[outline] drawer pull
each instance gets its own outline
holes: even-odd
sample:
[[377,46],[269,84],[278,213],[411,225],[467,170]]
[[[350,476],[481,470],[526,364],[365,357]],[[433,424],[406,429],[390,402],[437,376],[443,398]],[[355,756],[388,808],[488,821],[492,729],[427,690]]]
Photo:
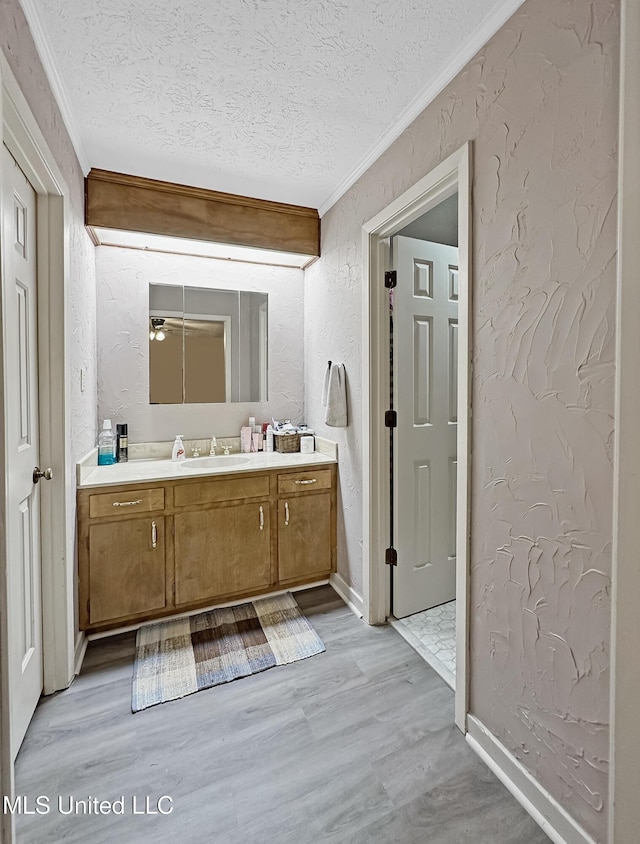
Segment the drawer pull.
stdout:
[[284,506],[285,510],[285,519],[284,523],[287,527],[289,523],[289,507],[288,502],[285,502]]
[[264,529],[264,511],[263,506],[259,506],[259,516],[260,530],[263,531]]
[[155,519],[151,525],[151,540],[152,548],[156,549],[157,545],[157,525]]
[[112,507],[121,507],[132,506],[137,505],[142,503],[142,499],[137,499],[137,500],[121,502],[113,502]]
[[296,480],[293,482],[297,485],[306,485],[313,484],[317,482],[317,481],[318,480],[315,478],[311,479]]

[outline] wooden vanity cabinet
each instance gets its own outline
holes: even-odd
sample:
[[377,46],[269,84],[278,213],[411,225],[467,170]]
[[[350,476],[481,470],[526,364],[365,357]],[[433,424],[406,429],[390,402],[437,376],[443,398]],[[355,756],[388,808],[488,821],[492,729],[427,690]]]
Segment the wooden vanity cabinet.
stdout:
[[218,596],[243,592],[249,590],[264,591],[271,585],[271,569],[269,504],[268,500],[196,510],[176,514],[174,518],[175,576],[175,601],[177,607],[215,600]]
[[157,486],[144,488],[130,487],[111,488],[106,491],[89,490],[79,491],[78,502],[79,614],[81,629],[93,629],[116,622],[122,623],[164,610],[167,606],[166,537],[164,510],[165,489]]
[[335,568],[336,544],[336,465],[327,463],[317,468],[276,470],[190,478],[145,484],[79,489],[78,500],[80,627],[94,632],[304,584],[327,578]]
[[319,468],[301,472],[282,474],[278,476],[278,579],[284,585],[305,576],[310,581],[326,578],[333,569],[335,542],[331,540],[335,533],[333,497],[334,497],[332,469]]
[[117,523],[107,522],[91,525],[89,529],[89,590],[88,616],[91,624],[99,624],[113,619],[129,617],[162,609],[166,606],[165,545],[164,516],[155,518],[121,519]]

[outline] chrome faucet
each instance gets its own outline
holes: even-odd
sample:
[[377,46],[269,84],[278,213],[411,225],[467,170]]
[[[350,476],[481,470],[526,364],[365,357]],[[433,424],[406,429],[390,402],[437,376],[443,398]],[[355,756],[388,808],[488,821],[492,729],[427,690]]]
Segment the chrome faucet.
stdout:
[[210,456],[214,456],[216,455],[216,451],[217,441],[215,436],[212,436],[211,438],[210,453],[209,451]]

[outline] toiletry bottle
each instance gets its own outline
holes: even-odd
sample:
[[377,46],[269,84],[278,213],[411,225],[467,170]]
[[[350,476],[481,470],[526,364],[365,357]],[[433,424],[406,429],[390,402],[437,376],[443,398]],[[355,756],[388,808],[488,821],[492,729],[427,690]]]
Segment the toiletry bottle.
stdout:
[[252,432],[250,426],[243,426],[241,429],[241,453],[247,453],[251,452],[252,448]]
[[185,460],[185,450],[184,445],[182,441],[182,435],[176,435],[172,451],[172,461],[180,461]]
[[116,461],[115,447],[116,447],[115,437],[111,427],[111,419],[105,419],[103,423],[103,428],[98,437],[98,465],[113,465]]
[[266,431],[265,450],[267,452],[274,452],[274,437],[273,428],[271,424],[269,424]]
[[128,462],[128,423],[121,423],[116,426],[117,441],[116,446],[116,459],[118,463]]

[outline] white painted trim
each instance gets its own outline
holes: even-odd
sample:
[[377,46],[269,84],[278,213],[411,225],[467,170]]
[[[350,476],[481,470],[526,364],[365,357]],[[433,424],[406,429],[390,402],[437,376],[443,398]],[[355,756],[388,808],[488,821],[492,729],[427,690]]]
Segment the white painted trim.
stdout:
[[389,613],[388,567],[384,564],[384,550],[387,544],[389,502],[388,477],[388,434],[383,419],[387,405],[388,349],[387,301],[382,279],[389,253],[387,238],[435,206],[458,190],[459,268],[459,344],[457,455],[458,459],[456,605],[456,672],[455,723],[465,733],[468,708],[468,657],[469,547],[471,516],[470,481],[471,439],[471,369],[472,365],[471,286],[471,190],[472,146],[468,142],[363,226],[363,359],[362,363],[363,409],[363,546],[364,619],[371,624],[383,623]]
[[518,9],[525,0],[503,0],[493,10],[483,23],[442,68],[393,121],[392,125],[387,129],[373,147],[342,180],[318,208],[321,218],[352,186],[431,103]]
[[80,165],[84,176],[90,171],[89,161],[65,86],[56,64],[50,42],[42,23],[35,0],[19,0],[21,5],[45,73]]
[[[565,810],[535,779],[514,756],[510,754],[504,746],[475,716],[469,715],[467,720],[468,732],[466,737],[468,743],[526,811],[538,824],[555,844],[596,844],[595,840],[586,833]],[[620,839],[621,844],[625,841],[631,841],[636,839]]]
[[640,76],[640,4],[635,0],[623,0],[621,12],[620,159],[618,178],[618,258],[616,336],[616,428],[614,458],[614,496],[612,570],[612,641],[609,824],[609,843],[638,841],[639,813],[637,791],[640,780],[640,732],[637,713],[640,696],[640,664],[637,653],[640,640],[640,568],[637,563],[640,544],[640,521],[637,516],[640,497],[640,438],[638,434],[638,418],[640,414],[640,391],[638,387],[638,371],[640,364],[640,290],[637,279],[640,262],[640,163],[640,98],[638,94],[638,80]]
[[[9,716],[10,707],[9,676],[7,609],[8,605],[7,578],[7,539],[5,518],[6,508],[6,459],[4,446],[0,450],[0,797],[6,795],[12,797],[14,793],[14,766],[11,751],[11,726]],[[3,330],[4,322],[2,288],[3,246],[0,227],[0,445],[5,443],[4,361],[4,349]],[[0,816],[0,844],[11,844],[14,840],[15,821],[11,814],[2,812]],[[4,65],[0,61],[0,128],[3,124],[3,99],[1,95],[4,69]],[[2,219],[2,192],[3,172],[0,166],[0,223]]]
[[383,438],[383,415],[386,408],[389,377],[388,355],[380,351],[388,348],[389,336],[385,297],[380,279],[387,268],[389,246],[382,237],[371,233],[363,226],[363,245],[362,370],[363,458],[362,463],[363,531],[363,617],[368,624],[382,624],[386,619],[389,602],[389,577],[382,578],[379,570],[383,562],[388,533],[389,496],[388,492],[389,458],[387,444]]
[[352,612],[361,620],[363,617],[363,598],[350,586],[346,582],[339,573],[333,573],[330,577],[329,583],[336,592],[347,605]]
[[215,604],[193,610],[177,613],[148,621],[141,621],[133,624],[112,629],[107,631],[87,634],[87,640],[92,641],[114,636],[123,633],[135,631],[148,624],[160,623],[166,621],[170,621],[180,618],[185,618],[207,612],[216,609],[240,605],[245,603],[289,593],[293,593],[329,584],[330,580],[326,578],[321,580],[310,583],[258,594],[250,597]]
[[469,709],[469,689],[470,681],[469,648],[470,638],[469,627],[471,566],[470,560],[471,526],[471,475],[472,431],[471,427],[473,322],[471,305],[472,301],[472,239],[471,216],[472,188],[472,146],[468,143],[461,152],[458,164],[458,226],[459,294],[458,308],[459,344],[458,394],[457,457],[456,546],[457,551],[456,574],[456,676],[455,715],[456,723],[462,731],[466,731],[466,716]]
[[75,648],[74,671],[74,676],[78,676],[81,670],[83,661],[87,650],[89,640],[83,631],[80,631],[77,636]]
[[67,291],[69,242],[68,221],[68,190],[59,168],[4,56],[0,51],[0,71],[3,106],[3,140],[36,191],[38,204],[38,285],[39,311],[38,329],[40,384],[40,445],[42,462],[54,469],[54,480],[43,487],[41,499],[44,685],[46,694],[67,687],[73,678],[75,645],[74,616],[74,536],[67,536],[67,516],[68,484],[72,484],[75,492],[73,467],[67,465],[70,452],[67,418],[69,381],[68,374],[69,361],[67,352],[68,298]]

